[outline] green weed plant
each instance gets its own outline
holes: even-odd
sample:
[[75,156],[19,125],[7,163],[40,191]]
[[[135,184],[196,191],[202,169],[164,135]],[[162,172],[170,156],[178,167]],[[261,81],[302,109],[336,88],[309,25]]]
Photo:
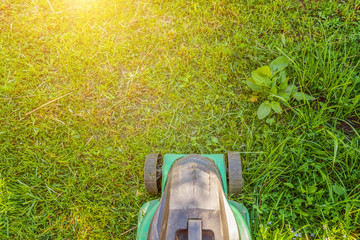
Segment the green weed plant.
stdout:
[[248,78],[246,82],[249,87],[253,90],[255,95],[261,95],[261,99],[266,99],[262,102],[257,111],[257,115],[259,119],[264,119],[270,114],[272,110],[277,114],[281,114],[282,110],[281,103],[285,104],[289,106],[289,101],[293,98],[299,101],[304,100],[314,100],[315,98],[309,95],[297,90],[297,87],[293,84],[289,84],[289,77],[287,77],[285,69],[289,65],[289,61],[286,57],[282,56],[272,61],[269,65],[262,66],[253,71],[251,77]]

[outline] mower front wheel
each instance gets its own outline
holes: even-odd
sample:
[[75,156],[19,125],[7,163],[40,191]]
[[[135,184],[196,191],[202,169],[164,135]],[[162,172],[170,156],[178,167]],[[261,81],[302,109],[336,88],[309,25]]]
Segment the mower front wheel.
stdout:
[[231,194],[240,194],[242,191],[243,184],[242,169],[240,153],[238,152],[228,152],[227,156],[228,158],[228,192]]
[[145,187],[146,191],[150,194],[159,194],[161,191],[161,172],[162,158],[161,154],[157,153],[152,153],[147,155],[145,160],[144,175],[144,179]]

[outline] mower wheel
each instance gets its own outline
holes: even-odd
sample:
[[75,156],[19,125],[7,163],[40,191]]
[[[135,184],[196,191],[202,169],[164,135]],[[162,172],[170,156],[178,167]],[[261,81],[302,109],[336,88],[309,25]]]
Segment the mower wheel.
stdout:
[[238,152],[229,152],[227,153],[228,161],[228,192],[231,194],[240,194],[242,191],[243,181],[242,174],[242,170],[240,153]]
[[161,178],[161,171],[162,159],[161,154],[157,153],[152,153],[147,155],[145,160],[144,177],[145,188],[148,193],[151,194],[159,194],[161,190],[160,188]]

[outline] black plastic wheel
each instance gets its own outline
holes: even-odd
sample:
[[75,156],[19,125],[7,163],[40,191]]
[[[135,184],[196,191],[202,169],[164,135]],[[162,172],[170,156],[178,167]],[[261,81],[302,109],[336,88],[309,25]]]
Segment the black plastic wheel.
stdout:
[[229,152],[227,153],[228,161],[228,192],[231,194],[240,194],[242,191],[243,184],[242,169],[240,153],[238,152]]
[[147,155],[145,160],[144,175],[144,180],[146,191],[150,194],[159,194],[161,190],[161,171],[162,159],[161,154],[157,153],[152,153]]

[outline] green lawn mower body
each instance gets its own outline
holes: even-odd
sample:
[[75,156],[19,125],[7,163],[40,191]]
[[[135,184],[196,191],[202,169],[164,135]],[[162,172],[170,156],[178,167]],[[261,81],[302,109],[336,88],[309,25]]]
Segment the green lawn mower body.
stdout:
[[251,240],[249,216],[247,209],[240,203],[227,199],[227,193],[240,194],[242,187],[242,178],[240,154],[236,152],[228,152],[227,157],[228,169],[225,163],[225,155],[219,154],[199,155],[165,154],[163,158],[158,154],[150,154],[146,156],[144,180],[147,192],[151,194],[161,193],[161,198],[145,203],[141,208],[139,213],[137,233],[137,240],[245,240]]

